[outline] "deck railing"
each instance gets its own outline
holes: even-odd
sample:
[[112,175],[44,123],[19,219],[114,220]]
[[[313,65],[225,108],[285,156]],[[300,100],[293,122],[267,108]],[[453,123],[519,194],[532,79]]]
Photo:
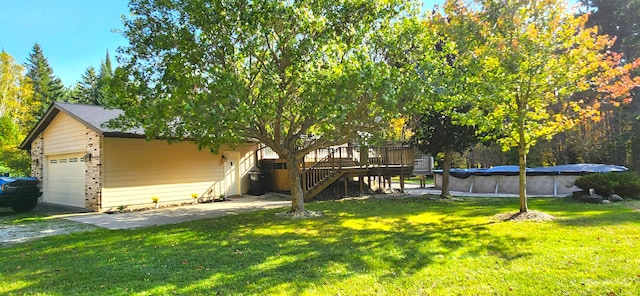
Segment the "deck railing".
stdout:
[[[337,148],[334,149],[328,148],[332,150],[327,151],[326,155],[308,168],[304,168],[304,162],[303,165],[303,170],[301,174],[302,182],[302,190],[306,193],[334,175],[339,173],[342,167],[339,162],[341,155],[341,150]],[[338,158],[336,158],[336,154],[338,154]]]
[[[364,172],[369,171],[373,172],[376,168],[411,167],[414,161],[413,152],[412,148],[405,146],[358,147],[356,146],[340,146],[336,147],[323,148],[313,151],[305,156],[301,165],[298,169],[301,171],[301,176],[302,188],[306,198],[309,193],[315,194],[340,177],[345,168],[354,169],[360,168]],[[258,160],[267,159],[276,159],[277,155],[269,148],[261,148],[257,153]]]

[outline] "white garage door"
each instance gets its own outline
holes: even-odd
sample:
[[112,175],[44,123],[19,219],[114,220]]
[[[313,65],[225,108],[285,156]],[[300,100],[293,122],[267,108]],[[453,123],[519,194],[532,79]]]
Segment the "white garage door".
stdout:
[[78,153],[74,154],[70,154],[50,156],[47,157],[47,172],[45,180],[45,184],[44,202],[63,205],[69,206],[85,208],[85,176],[86,164],[83,158],[84,153]]

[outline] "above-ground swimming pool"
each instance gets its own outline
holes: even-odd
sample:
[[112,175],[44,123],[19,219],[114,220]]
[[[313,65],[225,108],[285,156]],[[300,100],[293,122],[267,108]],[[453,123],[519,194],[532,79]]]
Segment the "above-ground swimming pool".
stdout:
[[[570,165],[564,165],[535,168],[527,168],[527,194],[532,195],[549,195],[560,196],[569,194],[580,189],[574,185],[574,182],[579,176],[592,173],[617,172],[623,172],[629,170],[623,166],[596,164],[572,164]],[[486,169],[452,169],[450,174],[449,185],[449,190],[472,193],[518,194],[519,190],[519,166],[506,165],[508,166],[498,166]],[[442,170],[435,170],[434,174],[435,188],[442,189]]]

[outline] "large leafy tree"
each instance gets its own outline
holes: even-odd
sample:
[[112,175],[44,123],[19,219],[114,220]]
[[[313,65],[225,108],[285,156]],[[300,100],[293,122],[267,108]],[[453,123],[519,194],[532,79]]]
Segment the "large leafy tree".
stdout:
[[[387,26],[402,12],[404,1],[241,1],[175,1],[132,0],[130,6],[132,17],[126,20],[124,34],[132,45],[120,49],[119,63],[123,66],[116,71],[120,105],[125,108],[125,116],[118,121],[121,126],[138,125],[144,127],[149,137],[194,138],[200,146],[215,150],[222,144],[232,145],[255,139],[269,146],[287,163],[292,189],[292,212],[304,211],[303,195],[299,168],[304,155],[318,148],[350,141],[363,132],[375,133],[388,125],[387,114],[395,101],[396,69],[387,64],[373,43],[380,28]],[[311,142],[301,145],[301,136],[313,135]]]
[[[625,97],[630,89],[639,82],[630,78],[629,71],[638,64],[622,65],[620,55],[605,50],[613,44],[611,37],[598,35],[596,29],[585,26],[588,15],[578,16],[569,10],[564,1],[550,0],[510,0],[506,1],[490,0],[467,1],[447,1],[444,8],[446,17],[437,18],[440,22],[439,33],[444,35],[445,47],[456,56],[453,75],[464,78],[474,91],[473,98],[455,91],[458,98],[474,103],[475,108],[460,118],[464,122],[477,125],[481,132],[486,132],[495,137],[505,150],[515,147],[518,151],[520,172],[520,212],[528,211],[526,192],[526,172],[527,154],[539,139],[548,138],[573,126],[588,107],[570,99],[574,94],[592,90],[613,99]],[[460,104],[453,99],[452,104]]]
[[19,144],[30,127],[28,126],[35,120],[34,111],[39,105],[33,103],[33,93],[32,86],[28,78],[24,76],[24,68],[20,65],[16,63],[12,56],[2,50],[0,53],[0,170],[4,172],[8,171],[12,173],[22,174],[26,174],[30,166],[30,161],[27,153],[18,149]]
[[[53,70],[50,66],[48,61],[41,47],[38,43],[35,43],[27,59],[26,68],[27,70],[26,75],[30,80],[33,85],[33,101],[40,105],[38,109],[34,111],[36,115],[36,120],[40,118],[44,114],[51,103],[57,101],[63,100],[65,95],[65,88],[62,82],[58,77],[54,75]],[[36,122],[32,122],[29,124],[33,124]]]

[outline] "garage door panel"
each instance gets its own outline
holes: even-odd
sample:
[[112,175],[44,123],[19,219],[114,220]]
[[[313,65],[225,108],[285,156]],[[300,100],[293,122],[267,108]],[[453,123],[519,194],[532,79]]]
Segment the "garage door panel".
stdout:
[[86,165],[83,159],[83,153],[77,153],[75,154],[70,154],[50,156],[47,157],[48,160],[47,177],[45,181],[46,190],[44,196],[44,202],[76,207],[85,207],[85,175]]

